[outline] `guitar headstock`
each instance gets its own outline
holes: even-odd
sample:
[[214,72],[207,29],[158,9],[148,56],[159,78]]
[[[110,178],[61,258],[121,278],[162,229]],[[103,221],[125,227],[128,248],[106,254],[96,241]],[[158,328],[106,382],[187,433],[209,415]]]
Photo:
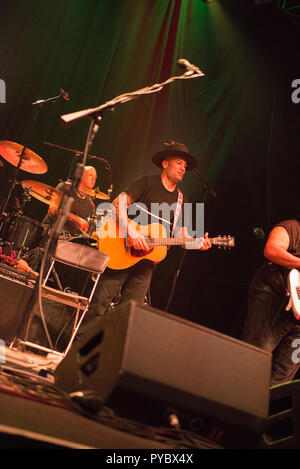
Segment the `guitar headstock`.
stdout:
[[225,235],[223,236],[219,235],[218,237],[214,238],[212,244],[216,245],[220,248],[222,247],[225,249],[229,248],[230,249],[234,247],[235,247],[235,238],[230,236],[231,235],[225,236]]

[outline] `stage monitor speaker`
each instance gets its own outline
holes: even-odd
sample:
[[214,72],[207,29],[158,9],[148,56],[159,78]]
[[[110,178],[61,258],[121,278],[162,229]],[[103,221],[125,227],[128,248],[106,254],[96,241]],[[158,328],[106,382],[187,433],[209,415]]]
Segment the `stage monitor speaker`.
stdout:
[[271,387],[270,392],[270,402],[269,415],[266,423],[266,427],[258,446],[259,449],[300,449],[300,380],[296,380],[289,382]]
[[68,392],[92,389],[98,391],[107,405],[115,409],[122,416],[133,417],[153,425],[158,415],[174,409],[186,428],[199,431],[204,437],[214,433],[214,439],[223,444],[226,438],[225,424],[237,429],[235,437],[242,437],[243,432],[257,435],[263,432],[269,406],[269,384],[271,365],[271,354],[233,338],[161,311],[134,302],[130,302],[120,306],[89,327],[80,339],[75,342],[66,357],[56,368],[55,381],[60,388]]

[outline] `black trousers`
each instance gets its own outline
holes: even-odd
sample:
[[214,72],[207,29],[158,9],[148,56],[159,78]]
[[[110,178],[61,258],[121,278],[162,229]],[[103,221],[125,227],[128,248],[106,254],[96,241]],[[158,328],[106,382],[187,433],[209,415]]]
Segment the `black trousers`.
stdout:
[[143,302],[150,286],[152,275],[156,266],[154,262],[147,260],[142,260],[133,266],[127,269],[118,270],[106,269],[100,278],[90,306],[89,310],[83,323],[79,330],[79,337],[83,334],[85,329],[95,322],[108,311],[113,300],[120,294],[119,304],[122,304],[130,300],[134,300],[138,302]]
[[242,340],[272,353],[272,369],[270,383],[271,386],[292,380],[297,372],[300,365],[295,358],[295,344],[293,344],[296,339],[300,340],[300,322],[295,319],[292,311],[286,311],[285,308],[288,302],[283,279],[278,272],[273,277],[271,282],[269,277],[270,271],[265,268],[261,268],[255,275],[249,290],[248,303],[248,311],[243,330],[242,336]]

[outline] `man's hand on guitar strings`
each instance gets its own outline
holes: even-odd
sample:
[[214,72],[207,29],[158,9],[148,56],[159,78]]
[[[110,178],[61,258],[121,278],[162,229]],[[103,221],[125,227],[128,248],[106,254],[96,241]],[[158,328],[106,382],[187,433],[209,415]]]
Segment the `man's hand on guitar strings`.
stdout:
[[143,235],[139,233],[134,224],[130,223],[128,225],[128,236],[129,246],[132,247],[137,250],[148,251],[149,251],[149,247],[147,244],[146,239]]
[[197,250],[207,250],[211,248],[211,243],[208,237],[208,233],[205,233],[204,237],[199,238],[198,237],[196,241],[194,238],[188,236],[185,245],[184,244],[185,249],[187,249],[192,250],[190,249]]

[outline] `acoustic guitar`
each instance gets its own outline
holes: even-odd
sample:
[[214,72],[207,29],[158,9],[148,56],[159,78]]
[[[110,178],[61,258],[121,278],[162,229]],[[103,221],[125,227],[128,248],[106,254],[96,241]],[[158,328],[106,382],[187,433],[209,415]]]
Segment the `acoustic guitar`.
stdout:
[[[162,261],[166,256],[168,246],[180,245],[183,246],[188,245],[188,249],[198,249],[201,242],[201,238],[195,238],[191,241],[184,238],[167,238],[165,227],[159,223],[153,223],[144,226],[136,224],[137,231],[146,238],[146,242],[149,248],[147,251],[141,250],[137,250],[129,246],[128,238],[124,230],[119,229],[113,218],[108,218],[100,228],[98,232],[98,249],[109,256],[110,260],[107,266],[114,270],[124,269],[130,267],[143,259],[147,259],[156,262]],[[220,236],[209,239],[212,245],[225,248],[232,248],[235,244],[235,239],[230,236]]]

